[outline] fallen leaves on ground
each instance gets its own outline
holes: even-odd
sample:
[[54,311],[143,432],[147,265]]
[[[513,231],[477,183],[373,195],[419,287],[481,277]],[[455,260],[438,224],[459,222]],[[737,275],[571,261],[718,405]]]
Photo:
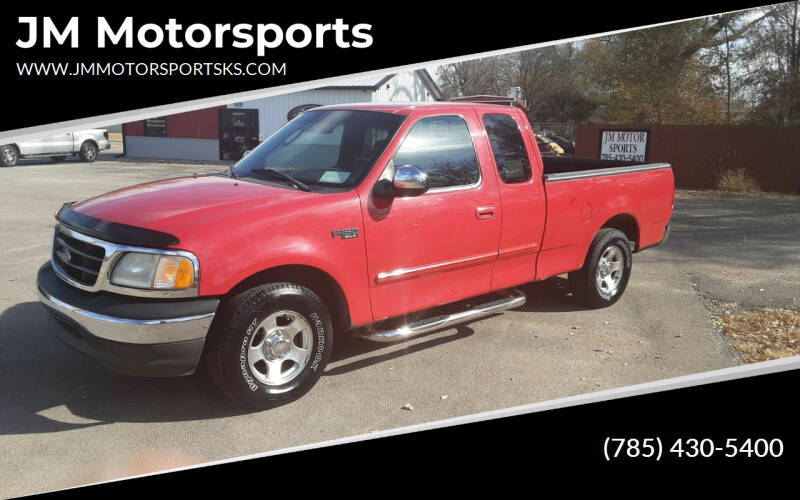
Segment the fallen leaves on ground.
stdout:
[[709,199],[732,198],[797,198],[797,196],[789,193],[765,192],[754,193],[725,191],[714,189],[675,189],[675,199]]
[[732,340],[734,346],[742,355],[746,362],[757,362],[797,355],[800,355],[800,311],[770,308],[764,308],[756,311],[745,311],[739,312],[727,310],[722,313],[714,315],[713,320],[723,333]]

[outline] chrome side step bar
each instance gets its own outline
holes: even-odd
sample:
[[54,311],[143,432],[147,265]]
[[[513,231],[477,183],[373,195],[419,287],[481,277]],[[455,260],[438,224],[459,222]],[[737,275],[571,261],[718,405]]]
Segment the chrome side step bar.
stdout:
[[439,315],[413,322],[396,329],[383,331],[370,331],[361,336],[365,339],[385,343],[405,340],[429,332],[501,312],[524,305],[526,301],[525,293],[517,290],[503,292],[506,297],[477,305],[469,310],[447,315]]

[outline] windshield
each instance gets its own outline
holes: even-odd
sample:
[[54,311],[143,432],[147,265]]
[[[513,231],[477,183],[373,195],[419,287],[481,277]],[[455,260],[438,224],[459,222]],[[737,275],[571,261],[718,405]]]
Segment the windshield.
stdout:
[[235,166],[238,176],[280,183],[291,183],[286,176],[308,186],[353,187],[361,181],[381,155],[406,116],[371,111],[339,110],[311,110],[304,113],[291,121],[266,140]]

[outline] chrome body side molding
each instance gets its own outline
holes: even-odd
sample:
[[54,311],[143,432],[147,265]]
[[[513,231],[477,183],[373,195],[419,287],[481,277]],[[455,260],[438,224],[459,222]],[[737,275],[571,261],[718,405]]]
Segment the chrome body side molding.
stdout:
[[396,269],[391,271],[378,273],[375,279],[376,284],[382,284],[421,277],[425,275],[442,272],[489,263],[497,260],[497,252],[481,255],[416,267]]
[[550,174],[545,174],[544,178],[546,182],[555,182],[604,176],[609,176],[627,174],[638,172],[665,169],[672,169],[671,165],[667,163],[653,163],[655,164],[638,165],[623,167],[616,167],[569,172]]

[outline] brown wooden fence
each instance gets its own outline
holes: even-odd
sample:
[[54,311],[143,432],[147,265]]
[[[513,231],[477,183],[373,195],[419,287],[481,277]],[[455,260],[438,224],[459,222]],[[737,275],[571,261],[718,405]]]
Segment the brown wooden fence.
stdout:
[[677,187],[690,188],[714,188],[718,175],[726,170],[744,168],[746,172],[756,179],[764,190],[796,193],[800,187],[800,127],[725,126],[721,125],[614,125],[580,124],[576,134],[576,157],[589,158],[599,158],[600,148],[600,134],[602,129],[631,130],[649,130],[647,162],[669,162],[673,167]]

